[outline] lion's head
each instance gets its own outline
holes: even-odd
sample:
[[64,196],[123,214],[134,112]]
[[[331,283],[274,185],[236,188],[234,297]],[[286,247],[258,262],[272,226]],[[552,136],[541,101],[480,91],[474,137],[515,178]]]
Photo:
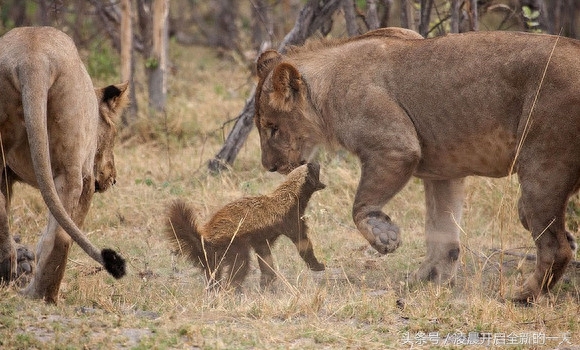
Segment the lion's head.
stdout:
[[255,111],[255,123],[259,131],[262,154],[262,165],[270,171],[276,171],[283,174],[287,174],[300,165],[308,161],[316,145],[320,143],[322,138],[321,127],[315,123],[318,118],[312,103],[308,99],[308,88],[294,65],[282,61],[282,57],[278,52],[271,50],[263,53],[258,60],[257,69],[259,80],[256,92]]
[[128,91],[128,84],[126,81],[124,84],[112,85],[99,89],[95,90],[99,104],[99,120],[97,146],[94,163],[95,188],[95,192],[103,192],[116,183],[116,170],[113,150],[117,133],[117,129],[115,123],[119,118],[121,113],[129,102]]

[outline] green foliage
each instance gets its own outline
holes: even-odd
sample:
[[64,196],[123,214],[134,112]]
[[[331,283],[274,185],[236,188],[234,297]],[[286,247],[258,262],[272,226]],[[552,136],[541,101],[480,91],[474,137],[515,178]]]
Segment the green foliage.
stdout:
[[157,68],[159,65],[159,60],[155,57],[150,57],[145,60],[145,67],[152,70]]
[[524,17],[526,25],[532,33],[533,32],[542,32],[539,21],[540,11],[538,10],[533,10],[528,6],[522,6],[523,17]]
[[136,179],[135,182],[136,185],[144,184],[145,185],[151,187],[155,186],[155,182],[150,178],[147,178],[143,179]]
[[95,41],[90,44],[88,52],[87,63],[87,69],[91,77],[100,80],[111,80],[111,78],[118,76],[118,70],[119,59],[117,54],[107,42],[99,42]]

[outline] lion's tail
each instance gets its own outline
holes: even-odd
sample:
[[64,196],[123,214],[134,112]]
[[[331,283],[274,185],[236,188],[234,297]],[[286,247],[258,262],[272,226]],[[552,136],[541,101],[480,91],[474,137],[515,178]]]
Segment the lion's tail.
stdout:
[[188,256],[195,265],[204,266],[207,259],[207,243],[202,241],[202,237],[199,232],[194,211],[191,207],[181,200],[175,200],[169,207],[167,217],[165,234],[169,241],[172,242],[179,254]]

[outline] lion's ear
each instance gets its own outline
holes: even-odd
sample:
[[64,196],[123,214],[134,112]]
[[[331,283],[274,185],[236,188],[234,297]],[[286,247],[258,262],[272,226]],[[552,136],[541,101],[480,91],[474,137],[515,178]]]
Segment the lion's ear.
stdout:
[[260,79],[264,79],[278,62],[280,62],[282,57],[281,54],[274,50],[267,50],[260,55],[258,59],[256,67],[258,76]]
[[272,76],[273,91],[270,96],[270,104],[275,108],[284,111],[290,111],[294,105],[298,102],[303,84],[301,76],[297,69],[292,64],[286,63],[281,63],[275,67]]
[[129,91],[129,81],[123,83],[114,85],[110,85],[104,88],[96,89],[95,90],[98,100],[102,117],[104,117],[110,124],[119,117],[130,102]]
[[117,114],[125,108],[128,104],[130,100],[129,97],[129,83],[127,80],[126,82],[119,84],[107,86],[104,90],[103,97],[101,103],[107,103],[112,111]]

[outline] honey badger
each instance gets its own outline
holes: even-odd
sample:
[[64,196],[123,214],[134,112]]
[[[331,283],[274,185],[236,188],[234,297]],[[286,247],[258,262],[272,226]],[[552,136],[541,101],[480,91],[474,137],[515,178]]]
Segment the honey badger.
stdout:
[[270,247],[281,234],[289,237],[296,246],[300,255],[312,271],[321,271],[326,268],[314,255],[312,243],[307,235],[307,225],[303,217],[308,202],[313,193],[326,187],[319,180],[319,164],[309,163],[296,168],[278,188],[268,195],[241,198],[226,205],[215,213],[203,226],[199,224],[193,209],[181,200],[174,201],[168,209],[166,236],[173,243],[180,253],[187,255],[193,263],[204,271],[209,284],[219,283],[222,287],[230,285],[239,289],[248,272],[251,247],[256,252],[261,273],[261,286],[265,287],[275,280],[276,274],[273,268],[273,261]]

